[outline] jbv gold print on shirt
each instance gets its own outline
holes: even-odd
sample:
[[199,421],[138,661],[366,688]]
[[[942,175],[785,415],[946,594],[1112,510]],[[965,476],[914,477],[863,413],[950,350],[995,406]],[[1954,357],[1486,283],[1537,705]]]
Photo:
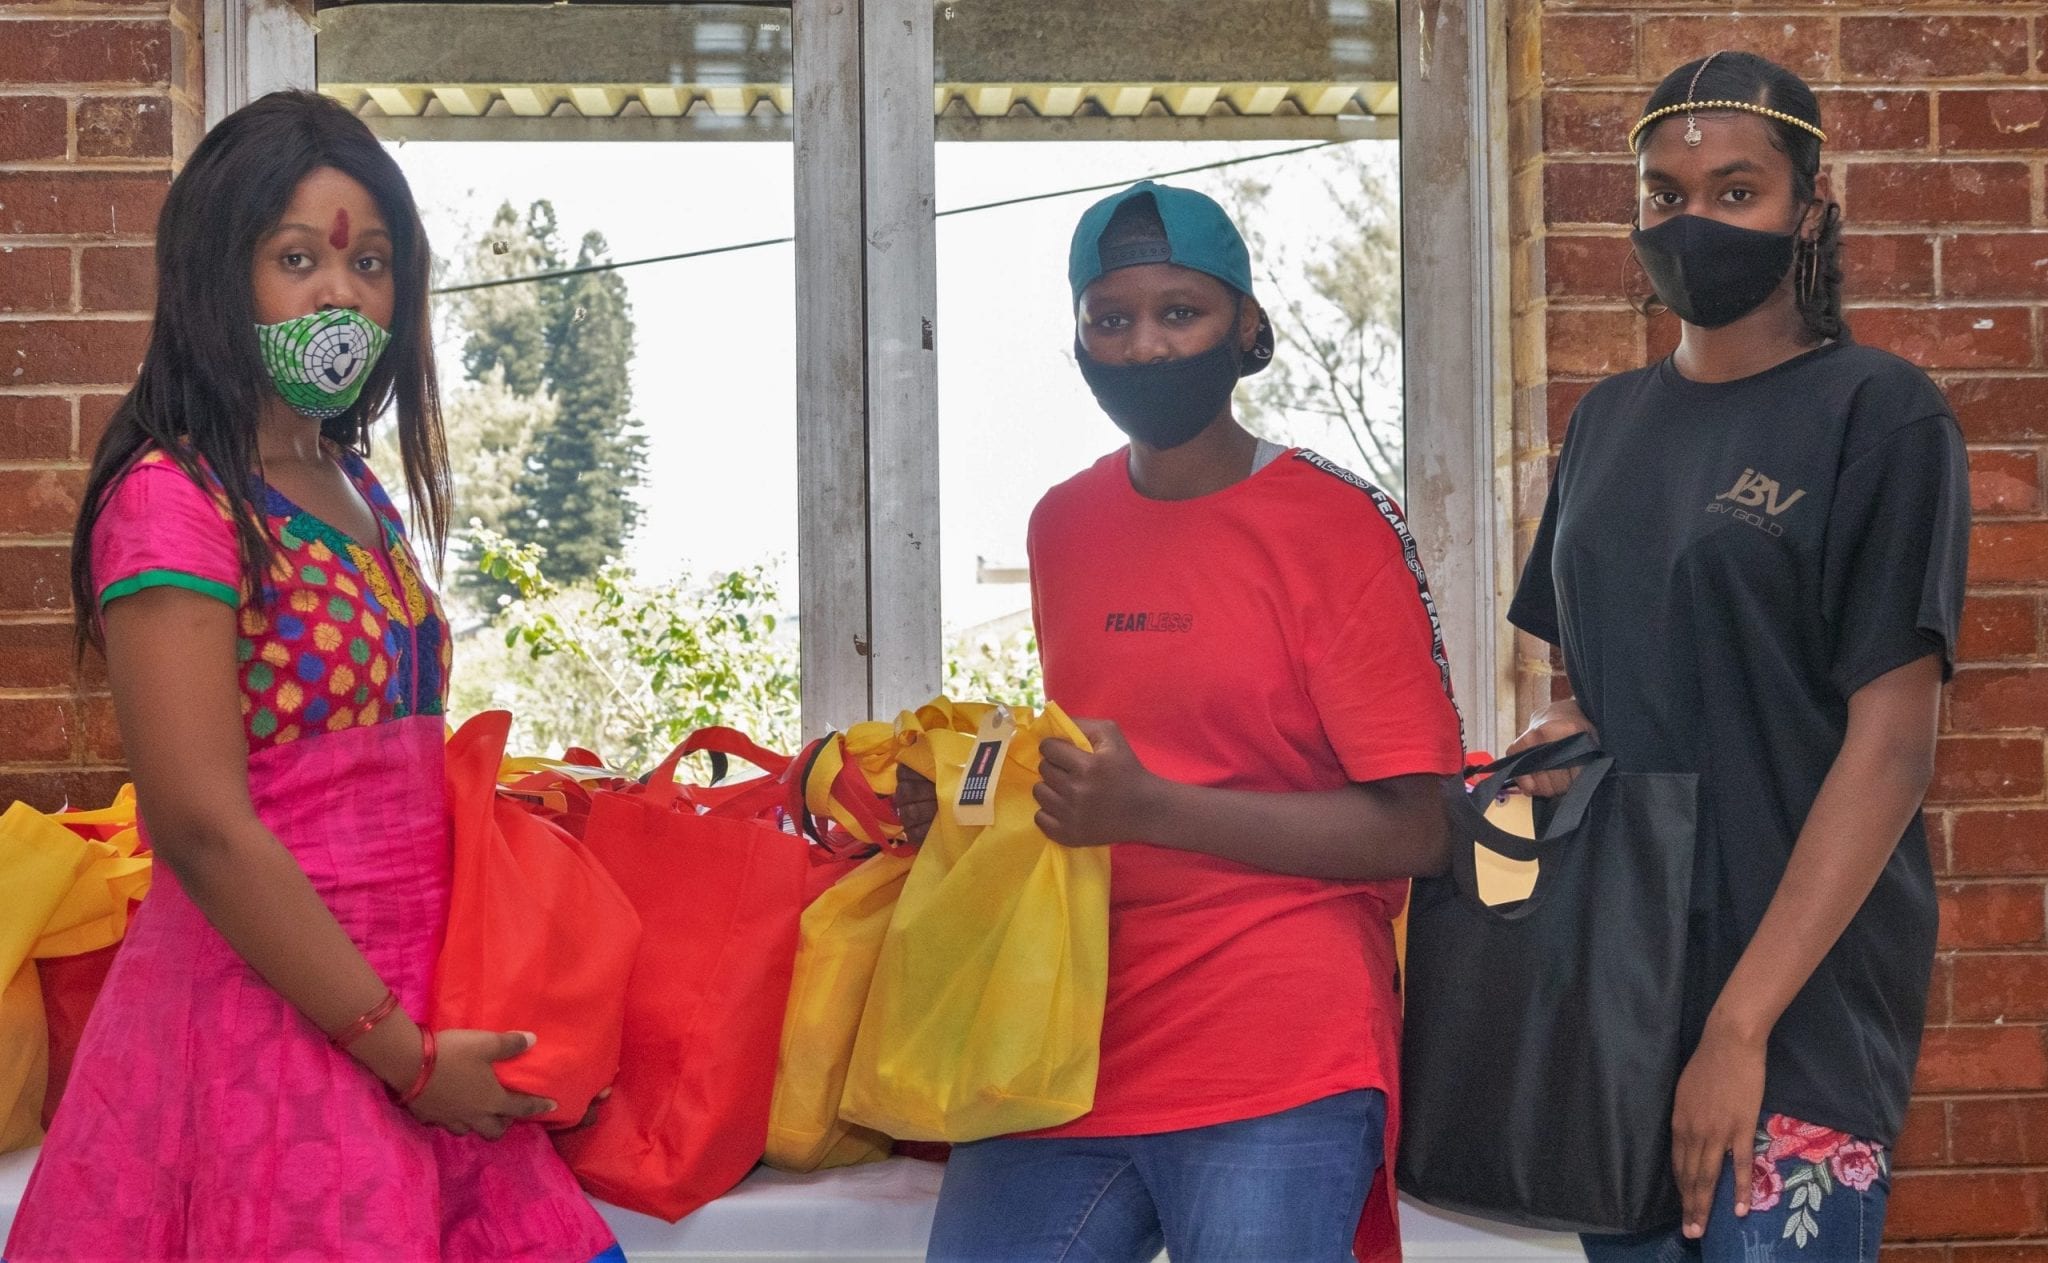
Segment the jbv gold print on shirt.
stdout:
[[[1718,495],[1707,507],[1708,513],[1724,513],[1775,536],[1782,536],[1785,529],[1774,520],[1787,511],[1807,493],[1802,489],[1794,489],[1788,496],[1783,492],[1780,482],[1752,469],[1745,469],[1729,490]],[[1762,514],[1752,511],[1759,508],[1764,509]]]

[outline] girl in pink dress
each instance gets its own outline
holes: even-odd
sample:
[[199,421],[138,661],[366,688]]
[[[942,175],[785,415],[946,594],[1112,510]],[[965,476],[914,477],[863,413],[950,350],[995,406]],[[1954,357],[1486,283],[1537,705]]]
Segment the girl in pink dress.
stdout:
[[102,643],[145,830],[162,870],[106,983],[6,1249],[12,1263],[59,1259],[588,1260],[617,1246],[531,1116],[552,1104],[503,1089],[491,1066],[531,1047],[526,1033],[423,1029],[431,972],[447,907],[450,835],[441,777],[448,631],[394,507],[362,459],[371,418],[394,410],[411,500],[437,549],[445,534],[446,475],[428,327],[429,249],[405,179],[368,130],[338,105],[312,94],[278,93],[235,113],[207,136],[171,188],[158,226],[158,309],[143,369],[99,446],[74,544],[73,593],[83,637]]

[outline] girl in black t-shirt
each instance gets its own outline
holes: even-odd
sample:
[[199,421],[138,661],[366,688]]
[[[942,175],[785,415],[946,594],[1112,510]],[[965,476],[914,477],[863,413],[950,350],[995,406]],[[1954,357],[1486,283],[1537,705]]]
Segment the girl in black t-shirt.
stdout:
[[[1723,52],[1679,68],[1659,86],[1630,135],[1640,175],[1634,247],[1660,303],[1684,321],[1678,350],[1663,362],[1597,384],[1575,411],[1534,549],[1509,616],[1518,627],[1561,647],[1574,695],[1542,709],[1512,750],[1595,728],[1620,771],[1696,773],[1700,825],[1688,949],[1685,1063],[1673,1107],[1673,1162],[1683,1221],[1638,1237],[1587,1237],[1590,1259],[1876,1258],[1895,1143],[1917,1059],[1935,937],[1936,903],[1920,808],[1932,774],[1941,685],[1949,672],[1960,617],[1969,516],[1965,450],[1946,401],[1921,371],[1897,357],[1852,343],[1841,313],[1839,213],[1820,163],[1824,135],[1814,93],[1793,73],[1748,53]],[[1530,793],[1561,793],[1569,773],[1528,778]]]

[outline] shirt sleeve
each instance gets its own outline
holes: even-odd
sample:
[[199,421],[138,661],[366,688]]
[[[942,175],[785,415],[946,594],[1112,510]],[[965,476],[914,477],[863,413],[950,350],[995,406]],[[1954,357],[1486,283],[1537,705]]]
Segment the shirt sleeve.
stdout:
[[1832,645],[1830,675],[1845,698],[1881,675],[1929,654],[1940,654],[1944,679],[1951,675],[1963,604],[1971,517],[1966,450],[1955,421],[1939,414],[1905,425],[1848,464],[1838,477],[1827,530],[1823,568],[1823,606]]
[[1553,645],[1561,643],[1552,565],[1559,501],[1558,479],[1553,476],[1537,533],[1506,616],[1512,625]]
[[1371,577],[1321,654],[1308,661],[1309,690],[1322,725],[1351,782],[1362,783],[1411,774],[1450,775],[1461,770],[1464,756],[1461,721],[1454,704],[1439,620],[1428,598],[1426,580],[1411,548],[1405,547]]
[[102,611],[112,601],[152,587],[173,586],[199,593],[234,607],[240,604],[241,568],[236,532],[213,494],[194,483],[173,461],[152,453],[119,478],[107,497],[92,532],[92,581]]

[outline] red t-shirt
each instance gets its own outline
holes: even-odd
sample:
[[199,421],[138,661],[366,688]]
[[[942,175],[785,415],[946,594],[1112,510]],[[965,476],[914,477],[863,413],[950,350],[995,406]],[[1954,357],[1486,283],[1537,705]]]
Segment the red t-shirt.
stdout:
[[[1310,452],[1290,450],[1238,484],[1190,501],[1151,501],[1134,490],[1122,449],[1050,491],[1034,509],[1028,537],[1034,608],[1048,696],[1074,716],[1115,720],[1150,771],[1186,784],[1272,792],[1325,790],[1407,774],[1456,774],[1464,754],[1436,617],[1406,524],[1385,494]],[[1344,882],[1283,876],[1197,853],[1129,842],[1114,846],[1107,1002],[1094,1110],[1047,1135],[1130,1135],[1191,1128],[1271,1114],[1343,1091],[1377,1087],[1397,1102],[1400,1009],[1390,923],[1404,903],[1407,882]]]

